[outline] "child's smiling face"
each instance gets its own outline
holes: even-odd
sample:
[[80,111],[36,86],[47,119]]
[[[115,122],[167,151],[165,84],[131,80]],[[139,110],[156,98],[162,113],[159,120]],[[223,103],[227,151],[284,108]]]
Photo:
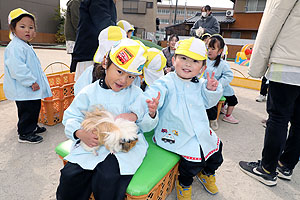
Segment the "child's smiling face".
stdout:
[[121,90],[130,86],[136,77],[136,75],[133,75],[126,72],[120,69],[113,63],[106,69],[105,84],[111,89],[116,92],[118,92]]
[[17,37],[26,42],[28,42],[32,40],[35,36],[36,34],[35,30],[35,26],[34,22],[31,17],[26,16],[21,19],[21,20],[16,23],[16,26],[13,32]]
[[201,60],[195,60],[191,58],[184,55],[180,55],[180,54],[172,58],[173,64],[175,67],[176,72],[179,77],[183,79],[190,79],[205,71],[205,66],[203,66],[203,61]]

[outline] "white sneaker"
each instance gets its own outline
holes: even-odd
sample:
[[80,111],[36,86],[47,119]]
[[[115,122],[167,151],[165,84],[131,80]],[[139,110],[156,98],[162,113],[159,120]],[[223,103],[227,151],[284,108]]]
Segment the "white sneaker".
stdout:
[[218,128],[218,124],[217,119],[215,120],[210,120],[210,124],[211,130],[212,128],[215,132]]
[[263,95],[260,94],[256,99],[257,102],[262,102],[267,100],[267,97]]
[[222,120],[229,123],[234,124],[238,124],[239,122],[239,120],[235,119],[232,114],[231,115],[227,117],[226,115],[224,116]]

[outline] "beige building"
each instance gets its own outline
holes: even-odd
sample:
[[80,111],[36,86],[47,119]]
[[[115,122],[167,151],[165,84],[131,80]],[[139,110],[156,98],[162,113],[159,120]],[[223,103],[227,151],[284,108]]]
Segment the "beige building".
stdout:
[[157,2],[160,2],[160,0],[118,0],[116,1],[117,15],[117,20],[125,20],[132,24],[136,28],[135,32],[136,36],[143,38],[150,38],[149,34],[150,34],[154,35],[156,30],[156,20],[157,6]]

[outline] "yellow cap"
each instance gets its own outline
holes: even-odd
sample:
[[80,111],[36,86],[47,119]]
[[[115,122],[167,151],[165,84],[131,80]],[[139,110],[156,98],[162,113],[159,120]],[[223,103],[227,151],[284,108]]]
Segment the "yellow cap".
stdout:
[[121,27],[124,31],[125,30],[126,33],[131,30],[134,31],[135,30],[133,26],[128,22],[124,20],[121,20],[117,22],[117,26]]
[[35,16],[32,14],[21,8],[18,8],[13,10],[9,13],[8,20],[8,24],[11,24],[11,21],[22,15],[26,14],[32,16],[35,20]]
[[146,48],[141,42],[126,38],[120,41],[117,45],[113,46],[110,52],[109,56],[112,62],[118,67],[128,73],[136,75],[140,75],[142,74],[142,70],[147,59],[147,50]]
[[175,54],[179,54],[184,55],[195,60],[206,60],[207,58],[207,50],[204,42],[201,40],[194,37],[191,37],[191,38],[179,41],[177,49],[175,50]]
[[150,48],[147,50],[148,54],[148,59],[146,63],[145,62],[145,66],[143,69],[143,73],[146,84],[149,85],[153,84],[153,82],[157,79],[165,75],[164,74],[163,69],[166,65],[167,60],[166,59],[163,53],[159,50],[155,48]]
[[105,55],[111,48],[113,46],[118,43],[121,39],[126,38],[126,34],[124,30],[117,26],[109,26],[101,31],[98,37],[98,41],[99,45],[93,59],[95,63],[100,63],[102,62]]

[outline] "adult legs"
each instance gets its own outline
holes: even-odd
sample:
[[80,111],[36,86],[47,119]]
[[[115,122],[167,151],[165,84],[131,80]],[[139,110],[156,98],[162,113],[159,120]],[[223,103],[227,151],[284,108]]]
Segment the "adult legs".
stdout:
[[[292,118],[294,114],[294,110],[297,105],[295,104],[298,98],[299,100],[300,87],[281,83],[275,82],[270,81],[269,85],[269,89],[267,103],[267,111],[269,115],[267,122],[266,133],[265,131],[264,147],[262,153],[262,164],[263,168],[272,173],[274,173],[276,169],[278,160],[282,152],[286,142],[287,131],[288,127],[288,123]],[[296,122],[293,122],[294,127]]]

